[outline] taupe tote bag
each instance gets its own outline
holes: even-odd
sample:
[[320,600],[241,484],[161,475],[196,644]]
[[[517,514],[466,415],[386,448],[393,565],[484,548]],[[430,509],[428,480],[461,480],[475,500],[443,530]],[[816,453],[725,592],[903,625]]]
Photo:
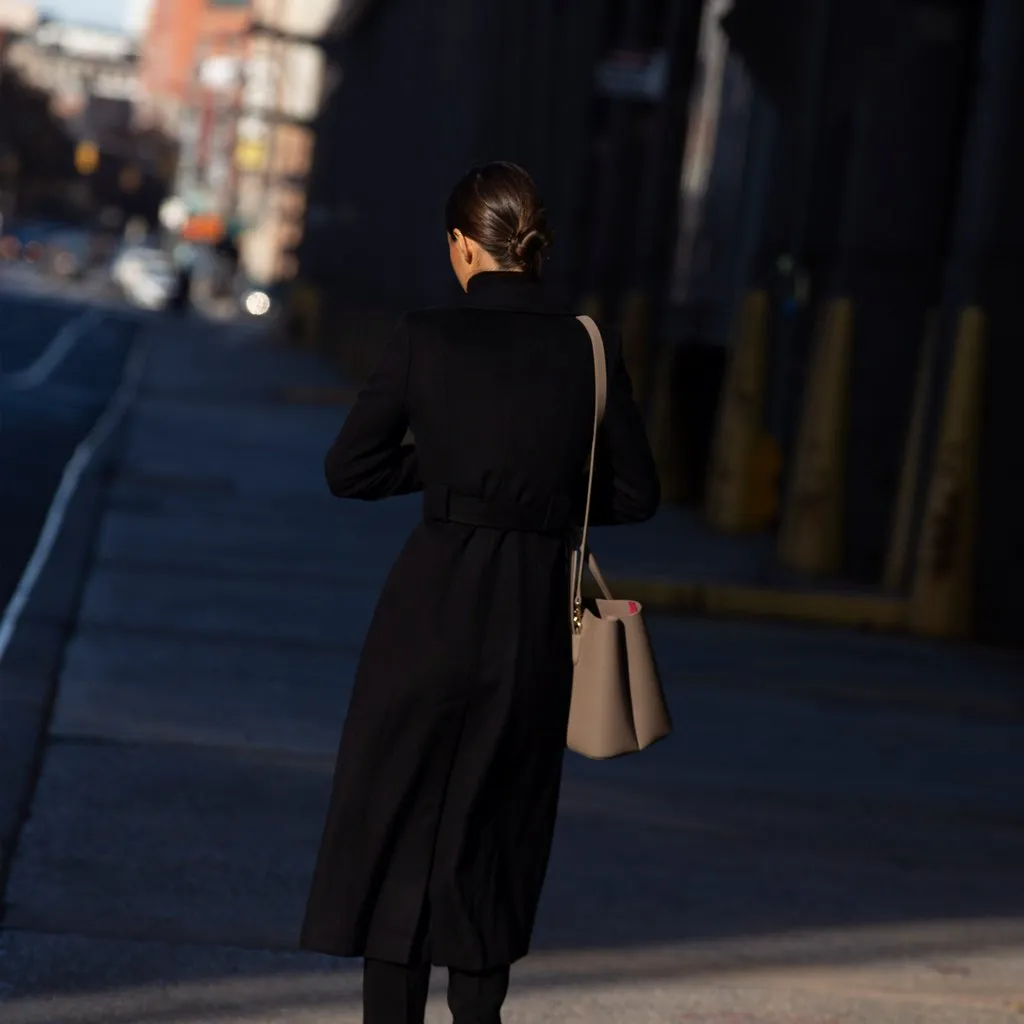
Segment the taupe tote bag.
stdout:
[[[595,414],[584,517],[579,542],[572,555],[570,600],[574,671],[567,737],[567,748],[591,759],[606,759],[640,751],[668,735],[672,727],[651,645],[642,617],[642,607],[637,601],[614,600],[587,543],[598,429],[607,400],[607,371],[604,345],[598,327],[590,317],[579,316],[592,342],[595,372]],[[589,569],[603,596],[591,605],[583,603],[582,590],[585,567]]]

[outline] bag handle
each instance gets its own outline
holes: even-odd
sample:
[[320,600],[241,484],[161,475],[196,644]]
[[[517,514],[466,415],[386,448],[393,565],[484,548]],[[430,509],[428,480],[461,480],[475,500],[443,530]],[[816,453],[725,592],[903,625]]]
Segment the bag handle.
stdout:
[[595,409],[589,465],[585,509],[579,544],[574,548],[571,566],[572,570],[571,614],[573,630],[577,633],[582,629],[582,586],[585,567],[589,568],[605,597],[611,600],[611,595],[592,554],[587,553],[587,538],[589,526],[598,432],[606,408],[607,396],[607,362],[603,340],[598,326],[590,316],[583,315],[576,317],[587,331],[592,345],[595,388]]

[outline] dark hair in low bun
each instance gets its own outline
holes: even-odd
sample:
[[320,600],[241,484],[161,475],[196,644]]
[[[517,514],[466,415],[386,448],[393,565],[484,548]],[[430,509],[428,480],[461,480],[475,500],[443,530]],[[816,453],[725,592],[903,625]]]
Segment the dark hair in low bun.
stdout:
[[474,168],[457,183],[450,196],[446,208],[446,227],[450,236],[457,230],[478,243],[505,270],[523,270],[536,274],[540,273],[546,251],[553,244],[553,236],[548,224],[546,211],[535,184],[526,170],[512,163],[498,162]]
[[518,265],[526,267],[535,267],[538,258],[543,258],[543,253],[551,244],[549,233],[536,227],[531,227],[523,236],[514,238],[512,242],[512,257]]

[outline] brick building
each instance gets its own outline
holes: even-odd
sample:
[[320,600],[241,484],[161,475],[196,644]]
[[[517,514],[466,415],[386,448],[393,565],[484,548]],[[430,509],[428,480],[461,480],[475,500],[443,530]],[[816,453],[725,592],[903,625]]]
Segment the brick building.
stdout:
[[325,52],[340,12],[348,7],[337,0],[254,0],[252,40],[242,96],[243,115],[239,123],[239,142],[236,157],[238,179],[237,214],[247,228],[241,252],[247,270],[254,279],[267,284],[293,279],[298,267],[296,252],[302,239],[307,209],[307,182],[314,155],[315,125],[332,84]]
[[250,4],[244,0],[156,0],[150,11],[148,24],[143,35],[140,81],[145,112],[170,128],[176,127],[182,110],[188,103],[195,89],[197,68],[205,49],[209,55],[238,50],[238,41],[244,38],[250,22]]
[[234,158],[244,69],[250,45],[251,6],[248,0],[156,0],[152,7],[142,46],[139,116],[141,123],[156,126],[180,141],[179,189],[196,212],[228,215],[234,207],[236,184]]

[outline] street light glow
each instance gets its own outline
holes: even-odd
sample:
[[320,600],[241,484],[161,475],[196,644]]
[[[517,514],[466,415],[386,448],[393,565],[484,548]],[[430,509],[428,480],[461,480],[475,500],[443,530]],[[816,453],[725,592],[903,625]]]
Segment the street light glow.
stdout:
[[254,316],[264,316],[269,310],[271,305],[269,296],[264,291],[252,291],[246,297],[245,302],[245,306],[248,312]]

